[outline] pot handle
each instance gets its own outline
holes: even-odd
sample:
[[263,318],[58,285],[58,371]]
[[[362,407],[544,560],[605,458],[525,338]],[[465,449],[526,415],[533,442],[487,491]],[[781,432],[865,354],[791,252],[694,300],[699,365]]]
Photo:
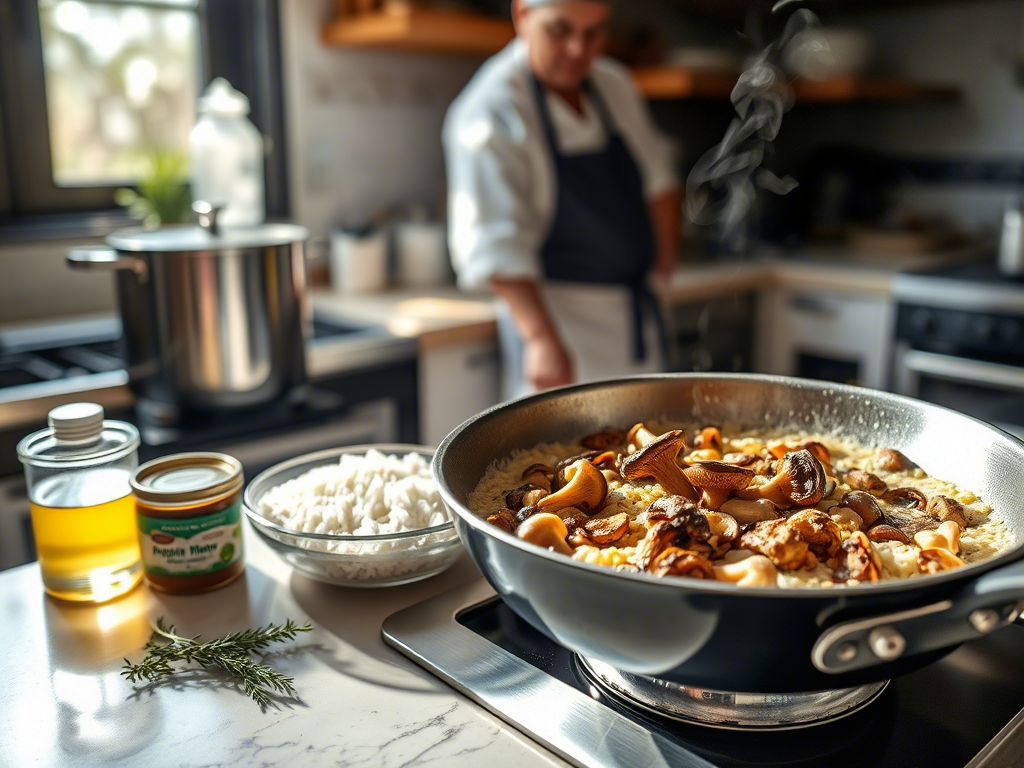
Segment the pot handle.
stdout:
[[148,282],[148,267],[146,261],[139,257],[123,255],[117,251],[106,246],[79,246],[68,251],[66,255],[66,261],[69,267],[76,269],[90,270],[95,269],[129,270],[135,273],[140,283]]
[[879,665],[907,656],[944,648],[979,638],[1020,619],[1024,608],[1024,558],[1001,568],[983,574],[951,598],[914,609],[844,622],[831,627],[821,635],[812,648],[811,661],[817,669],[828,674],[838,674]]

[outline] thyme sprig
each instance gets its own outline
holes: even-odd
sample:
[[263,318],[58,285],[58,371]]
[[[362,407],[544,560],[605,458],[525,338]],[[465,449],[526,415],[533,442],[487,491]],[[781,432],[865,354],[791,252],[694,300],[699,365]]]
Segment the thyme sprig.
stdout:
[[189,638],[177,634],[173,625],[165,625],[162,616],[156,623],[152,637],[145,647],[147,655],[139,664],[133,664],[126,659],[122,673],[132,684],[143,680],[152,682],[168,677],[179,671],[171,665],[176,662],[195,663],[204,668],[219,667],[240,680],[246,694],[262,707],[269,705],[274,691],[286,695],[294,694],[293,678],[282,674],[267,665],[257,663],[249,655],[264,650],[272,643],[295,639],[297,633],[312,630],[312,624],[299,625],[289,619],[283,625],[269,624],[265,627],[234,632],[218,639],[202,642],[199,635]]

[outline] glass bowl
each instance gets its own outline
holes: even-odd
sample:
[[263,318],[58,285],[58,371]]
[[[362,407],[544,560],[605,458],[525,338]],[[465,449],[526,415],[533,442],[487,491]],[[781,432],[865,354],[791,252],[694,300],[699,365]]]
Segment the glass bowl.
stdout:
[[258,514],[260,500],[269,490],[314,468],[338,463],[343,454],[363,455],[372,448],[384,453],[404,456],[410,453],[420,453],[429,463],[435,451],[430,447],[398,444],[375,444],[338,448],[304,455],[274,466],[260,474],[250,482],[243,495],[243,507],[250,524],[262,540],[286,562],[310,578],[327,583],[356,587],[378,587],[411,583],[440,573],[454,563],[461,551],[460,542],[451,521],[436,526],[404,532],[365,536],[304,532],[287,529]]

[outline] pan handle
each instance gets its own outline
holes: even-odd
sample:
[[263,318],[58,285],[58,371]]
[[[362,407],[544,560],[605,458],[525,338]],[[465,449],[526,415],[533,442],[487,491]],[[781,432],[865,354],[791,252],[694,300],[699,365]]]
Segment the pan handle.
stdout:
[[1024,559],[1007,566],[985,573],[951,598],[914,609],[844,622],[829,628],[818,639],[812,649],[812,664],[826,674],[839,674],[883,664],[903,657],[952,646],[981,637],[1019,620],[1024,610]]
[[140,283],[148,282],[148,267],[145,260],[138,257],[124,255],[113,249],[106,246],[79,246],[67,251],[66,260],[69,267],[76,269],[90,270],[95,269],[129,270],[135,273]]

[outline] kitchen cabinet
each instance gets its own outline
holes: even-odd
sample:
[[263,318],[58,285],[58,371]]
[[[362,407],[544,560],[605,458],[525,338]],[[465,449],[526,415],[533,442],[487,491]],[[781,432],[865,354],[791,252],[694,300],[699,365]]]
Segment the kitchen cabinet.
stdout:
[[888,296],[860,295],[773,287],[765,290],[759,295],[755,336],[755,363],[757,370],[769,373],[853,383],[882,390],[888,386],[895,315],[893,300]]
[[421,347],[419,359],[420,401],[420,425],[421,443],[437,446],[448,433],[464,421],[498,403],[500,399],[500,357],[496,338],[489,337],[449,344]]

